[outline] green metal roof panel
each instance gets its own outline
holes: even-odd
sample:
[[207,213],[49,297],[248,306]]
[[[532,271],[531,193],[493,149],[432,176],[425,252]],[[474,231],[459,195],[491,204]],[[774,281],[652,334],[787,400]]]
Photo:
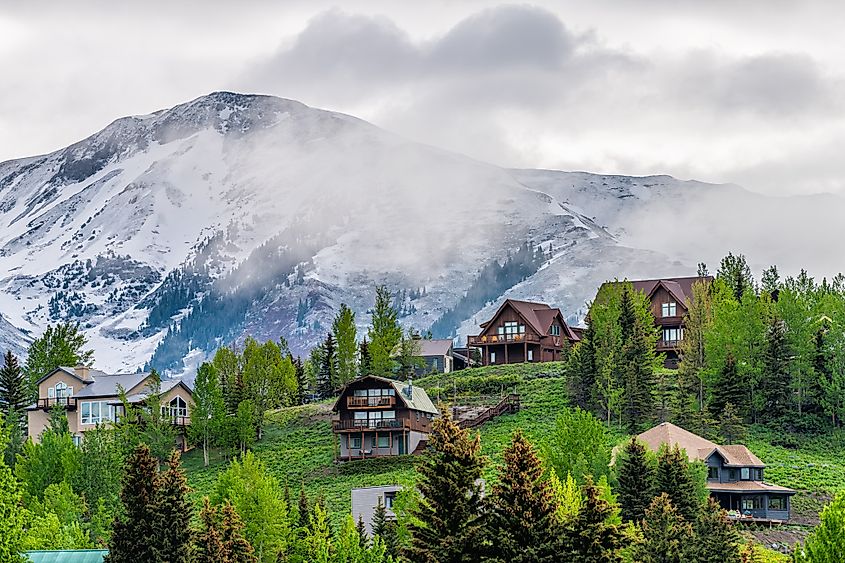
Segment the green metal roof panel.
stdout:
[[430,413],[439,416],[439,412],[423,388],[412,384],[412,389],[411,398],[407,394],[407,384],[400,381],[390,380],[390,382],[396,391],[406,403],[409,409]]
[[57,550],[55,551],[29,551],[23,554],[33,563],[102,563],[108,552],[107,550]]

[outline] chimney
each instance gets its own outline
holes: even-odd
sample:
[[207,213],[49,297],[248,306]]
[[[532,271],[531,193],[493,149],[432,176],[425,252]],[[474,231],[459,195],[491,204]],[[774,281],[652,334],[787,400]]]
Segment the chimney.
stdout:
[[405,395],[410,399],[412,399],[413,386],[412,385],[412,378],[409,374],[408,379],[407,386],[404,391],[405,391]]
[[74,371],[77,376],[84,381],[91,381],[90,371],[90,367],[82,364],[78,364],[78,365],[74,367]]

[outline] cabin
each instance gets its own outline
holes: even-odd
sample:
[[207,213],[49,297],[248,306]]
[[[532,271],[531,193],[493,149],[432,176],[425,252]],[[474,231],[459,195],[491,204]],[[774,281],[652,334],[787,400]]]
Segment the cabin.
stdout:
[[403,489],[400,485],[390,485],[386,486],[378,486],[358,488],[351,489],[351,511],[355,522],[363,521],[366,532],[371,537],[373,533],[373,517],[379,504],[385,507],[385,515],[387,520],[395,520],[396,516],[393,510],[393,503],[396,498],[397,493]]
[[656,453],[664,445],[671,447],[677,446],[685,451],[690,461],[702,461],[708,469],[706,486],[713,498],[734,518],[773,522],[784,522],[789,520],[791,511],[791,497],[795,494],[794,490],[765,482],[764,478],[765,464],[744,445],[718,445],[670,423],[661,423],[636,437]]
[[421,375],[429,373],[449,373],[455,370],[453,352],[453,341],[450,339],[418,339],[419,351],[419,356],[424,361],[424,366],[416,369],[416,375]]
[[[49,423],[50,411],[58,405],[63,409],[67,417],[69,430],[75,443],[80,444],[85,432],[96,428],[98,424],[108,424],[117,420],[123,410],[120,394],[122,389],[129,404],[147,407],[147,400],[154,390],[155,383],[151,373],[134,373],[110,374],[82,365],[74,367],[58,367],[38,380],[38,400],[27,408],[27,435],[37,442]],[[192,389],[180,379],[166,379],[161,382],[158,391],[162,415],[168,418],[179,431],[177,446],[184,450],[187,446],[185,430],[190,423],[190,411],[192,407]]]
[[541,303],[507,299],[499,308],[491,319],[479,325],[482,330],[478,336],[468,336],[468,347],[480,348],[482,365],[510,364],[514,363],[559,361],[566,346],[578,341],[578,338],[567,325],[560,310]]
[[344,387],[333,407],[332,427],[337,443],[337,457],[338,461],[420,453],[425,449],[431,429],[431,421],[440,414],[423,389],[412,384],[370,375],[353,380]]
[[[678,368],[680,343],[684,337],[684,331],[683,320],[687,313],[689,304],[692,298],[692,288],[695,283],[709,283],[713,280],[712,276],[695,277],[664,278],[630,281],[634,290],[644,293],[651,303],[652,311],[656,326],[660,329],[660,339],[657,343],[656,351],[665,355],[665,367],[674,369]],[[621,282],[606,282],[606,284],[613,284]]]

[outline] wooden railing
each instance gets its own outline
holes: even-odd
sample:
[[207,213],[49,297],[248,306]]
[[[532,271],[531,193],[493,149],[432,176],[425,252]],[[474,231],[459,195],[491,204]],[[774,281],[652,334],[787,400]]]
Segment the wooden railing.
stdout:
[[390,407],[395,406],[395,396],[375,396],[371,397],[355,396],[349,396],[347,399],[347,408],[367,408]]
[[172,426],[183,427],[190,425],[190,416],[175,416],[170,418]]
[[462,428],[475,428],[480,426],[484,423],[496,417],[506,413],[514,413],[520,410],[520,396],[516,394],[510,394],[505,397],[496,405],[487,409],[474,418],[462,420],[457,425]]
[[60,397],[56,398],[39,398],[37,402],[37,407],[40,409],[48,410],[55,405],[60,405],[65,407],[70,410],[75,410],[77,407],[77,399],[74,397]]
[[344,430],[366,430],[389,429],[412,429],[411,419],[405,418],[398,418],[396,419],[380,419],[364,420],[346,419],[333,421],[333,430],[337,431]]
[[468,336],[468,345],[481,345],[486,344],[509,343],[534,342],[540,342],[540,338],[538,335],[531,333],[526,333],[524,334],[483,335],[475,336]]

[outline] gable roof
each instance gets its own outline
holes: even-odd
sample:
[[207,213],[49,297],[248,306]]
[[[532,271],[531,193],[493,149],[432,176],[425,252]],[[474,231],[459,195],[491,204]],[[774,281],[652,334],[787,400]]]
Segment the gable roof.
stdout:
[[108,554],[107,550],[39,550],[24,552],[25,558],[33,563],[102,563],[104,557]]
[[91,383],[78,375],[77,375],[74,368],[70,367],[63,366],[59,366],[46,374],[37,380],[36,384],[39,384],[50,377],[56,373],[60,371],[65,373],[73,377],[79,381],[84,384]]
[[75,394],[76,398],[89,397],[94,397],[115,396],[119,394],[118,387],[121,386],[126,393],[130,393],[150,375],[150,372],[136,373],[112,374],[106,374],[102,372],[92,373],[93,381],[88,383],[82,390]]
[[411,396],[406,395],[407,383],[396,380],[373,375],[367,375],[356,379],[346,384],[332,407],[332,411],[337,411],[346,392],[349,386],[355,383],[370,379],[385,383],[393,387],[397,396],[403,401],[408,409],[439,415],[440,413],[428,396],[424,389],[417,385],[411,385]]
[[419,356],[425,357],[428,356],[446,356],[452,347],[454,342],[450,339],[422,339],[418,341],[420,349]]
[[692,298],[692,286],[696,283],[702,281],[710,283],[714,278],[711,276],[693,276],[691,277],[665,278],[642,280],[631,280],[630,282],[635,290],[645,293],[648,298],[652,296],[658,287],[664,287],[677,301],[685,306],[688,301]]
[[[173,379],[166,379],[161,382],[159,390],[159,395],[163,395],[179,385],[183,388],[192,396],[193,390],[182,378],[175,378]],[[148,387],[144,387],[138,392],[127,396],[126,399],[131,404],[141,403],[149,397],[150,393]]]
[[765,467],[765,464],[744,445],[733,445],[721,446],[668,422],[664,422],[638,435],[637,439],[644,443],[653,451],[658,451],[663,444],[672,447],[676,445],[681,449],[685,450],[690,461],[705,461],[717,452],[723,459],[726,466],[747,467]]
[[573,340],[578,340],[577,336],[573,333],[564,320],[560,309],[550,307],[548,304],[536,302],[506,299],[498,309],[491,319],[479,325],[482,329],[486,329],[490,324],[494,320],[499,316],[506,306],[511,306],[526,322],[536,333],[542,336],[549,336],[549,329],[555,317],[559,315],[567,337]]

